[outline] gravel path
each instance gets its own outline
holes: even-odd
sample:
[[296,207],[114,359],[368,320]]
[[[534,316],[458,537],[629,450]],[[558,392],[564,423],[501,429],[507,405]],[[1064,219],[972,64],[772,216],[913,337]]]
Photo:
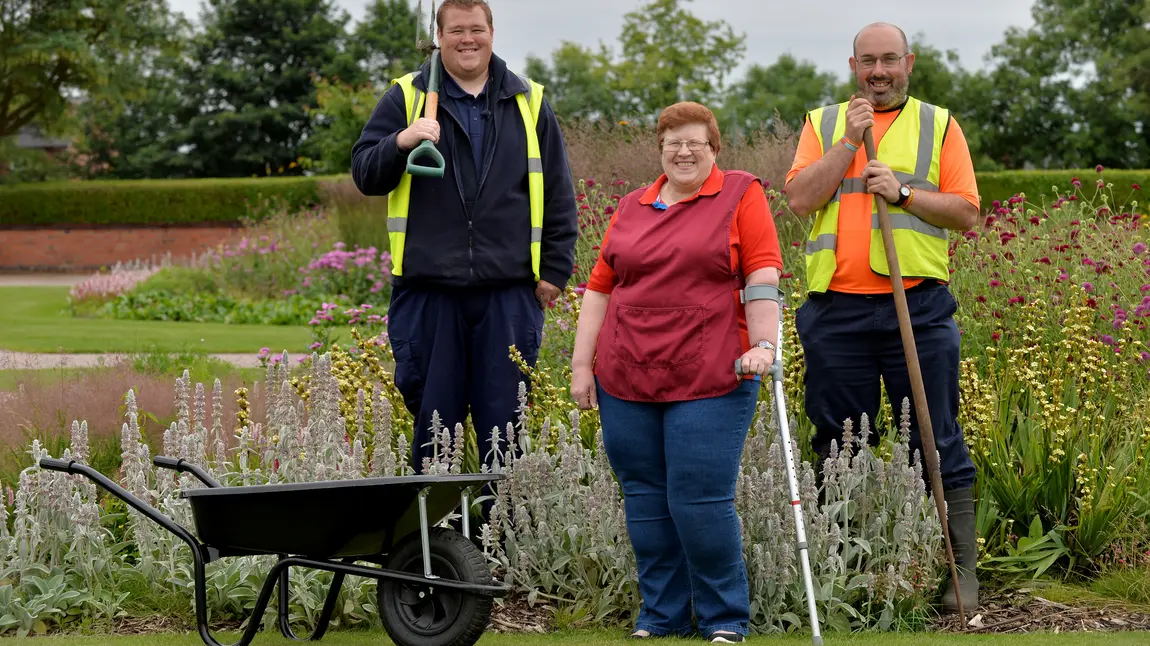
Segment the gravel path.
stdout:
[[[0,370],[43,369],[66,367],[97,367],[114,365],[128,356],[124,354],[54,354],[28,353],[0,350]],[[257,353],[221,353],[209,355],[215,358],[240,368],[255,368],[261,366]]]

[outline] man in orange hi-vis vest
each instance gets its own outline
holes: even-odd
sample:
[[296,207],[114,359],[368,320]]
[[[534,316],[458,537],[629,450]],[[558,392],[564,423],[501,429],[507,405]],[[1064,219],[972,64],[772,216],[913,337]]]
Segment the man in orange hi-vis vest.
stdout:
[[[859,31],[849,63],[856,79],[857,93],[848,101],[809,112],[785,187],[790,208],[798,215],[816,215],[805,250],[808,299],[797,311],[796,326],[806,359],[805,409],[817,429],[812,445],[822,461],[829,453],[832,440],[842,441],[844,420],[851,418],[857,429],[862,413],[873,421],[880,405],[880,381],[885,387],[897,416],[904,398],[913,401],[875,200],[887,201],[936,443],[964,609],[977,607],[975,514],[972,490],[976,474],[958,423],[960,334],[953,316],[958,306],[947,286],[949,278],[948,230],[965,231],[975,227],[980,216],[980,201],[970,154],[961,128],[947,109],[921,101],[907,93],[915,57],[901,28],[877,22]],[[863,143],[865,129],[871,128],[876,147],[876,160],[868,162]],[[911,449],[921,451],[916,411],[911,405]],[[942,601],[948,611],[958,610],[952,584],[946,583]]]

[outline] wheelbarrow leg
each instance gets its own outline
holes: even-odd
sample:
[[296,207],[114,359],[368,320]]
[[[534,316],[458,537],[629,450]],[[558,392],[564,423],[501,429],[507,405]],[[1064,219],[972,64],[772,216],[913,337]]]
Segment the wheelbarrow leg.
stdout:
[[[273,567],[262,587],[259,596],[239,641],[227,646],[246,646],[251,643],[262,624],[262,618],[270,601],[272,592],[281,572],[286,572],[287,563],[280,561]],[[196,617],[198,632],[203,642],[208,646],[225,646],[216,640],[211,634],[208,627],[206,593],[206,579],[204,561],[193,551],[195,574]]]
[[470,488],[464,488],[461,495],[461,509],[462,531],[464,537],[470,539]]
[[425,578],[430,579],[437,579],[438,577],[433,574],[431,564],[430,556],[429,527],[426,501],[430,490],[426,488],[419,493],[418,499],[418,503],[420,518],[420,527],[423,565]]
[[[290,615],[289,574],[290,566],[285,565],[278,576],[279,582],[278,609],[278,622],[281,634],[288,639],[296,641],[306,641],[296,636],[291,627]],[[325,634],[334,611],[345,576],[344,572],[334,571],[333,579],[315,629],[308,640],[317,641]],[[280,555],[281,563],[286,559],[287,555]],[[345,563],[350,561],[344,558]]]

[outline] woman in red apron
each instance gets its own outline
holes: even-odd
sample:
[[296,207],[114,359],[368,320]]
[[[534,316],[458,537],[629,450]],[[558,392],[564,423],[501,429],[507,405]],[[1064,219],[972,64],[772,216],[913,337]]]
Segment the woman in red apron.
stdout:
[[[719,129],[710,109],[687,101],[670,106],[661,115],[657,129],[664,173],[655,183],[624,196],[610,223],[582,302],[572,362],[572,396],[582,409],[598,406],[607,456],[622,485],[629,536],[637,559],[642,608],[632,636],[688,635],[696,629],[713,643],[742,643],[749,625],[749,592],[734,494],[742,451],[758,398],[759,380],[774,361],[779,312],[776,300],[740,301],[740,289],[751,284],[777,285],[782,263],[775,228],[761,182],[748,172],[720,170],[714,161],[720,149]],[[744,378],[734,372],[735,360],[740,360]]]

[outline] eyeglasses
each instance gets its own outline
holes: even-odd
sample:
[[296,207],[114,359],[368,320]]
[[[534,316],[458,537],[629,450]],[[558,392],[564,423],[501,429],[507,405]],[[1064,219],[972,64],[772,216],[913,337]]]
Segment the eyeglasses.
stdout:
[[685,143],[689,151],[696,152],[701,151],[706,147],[710,146],[710,142],[691,140],[689,141],[666,141],[663,145],[663,150],[666,152],[678,152]]
[[898,55],[888,54],[877,59],[872,56],[865,56],[857,59],[858,65],[864,69],[871,69],[875,67],[876,63],[881,60],[884,67],[892,67],[898,64],[908,54]]

